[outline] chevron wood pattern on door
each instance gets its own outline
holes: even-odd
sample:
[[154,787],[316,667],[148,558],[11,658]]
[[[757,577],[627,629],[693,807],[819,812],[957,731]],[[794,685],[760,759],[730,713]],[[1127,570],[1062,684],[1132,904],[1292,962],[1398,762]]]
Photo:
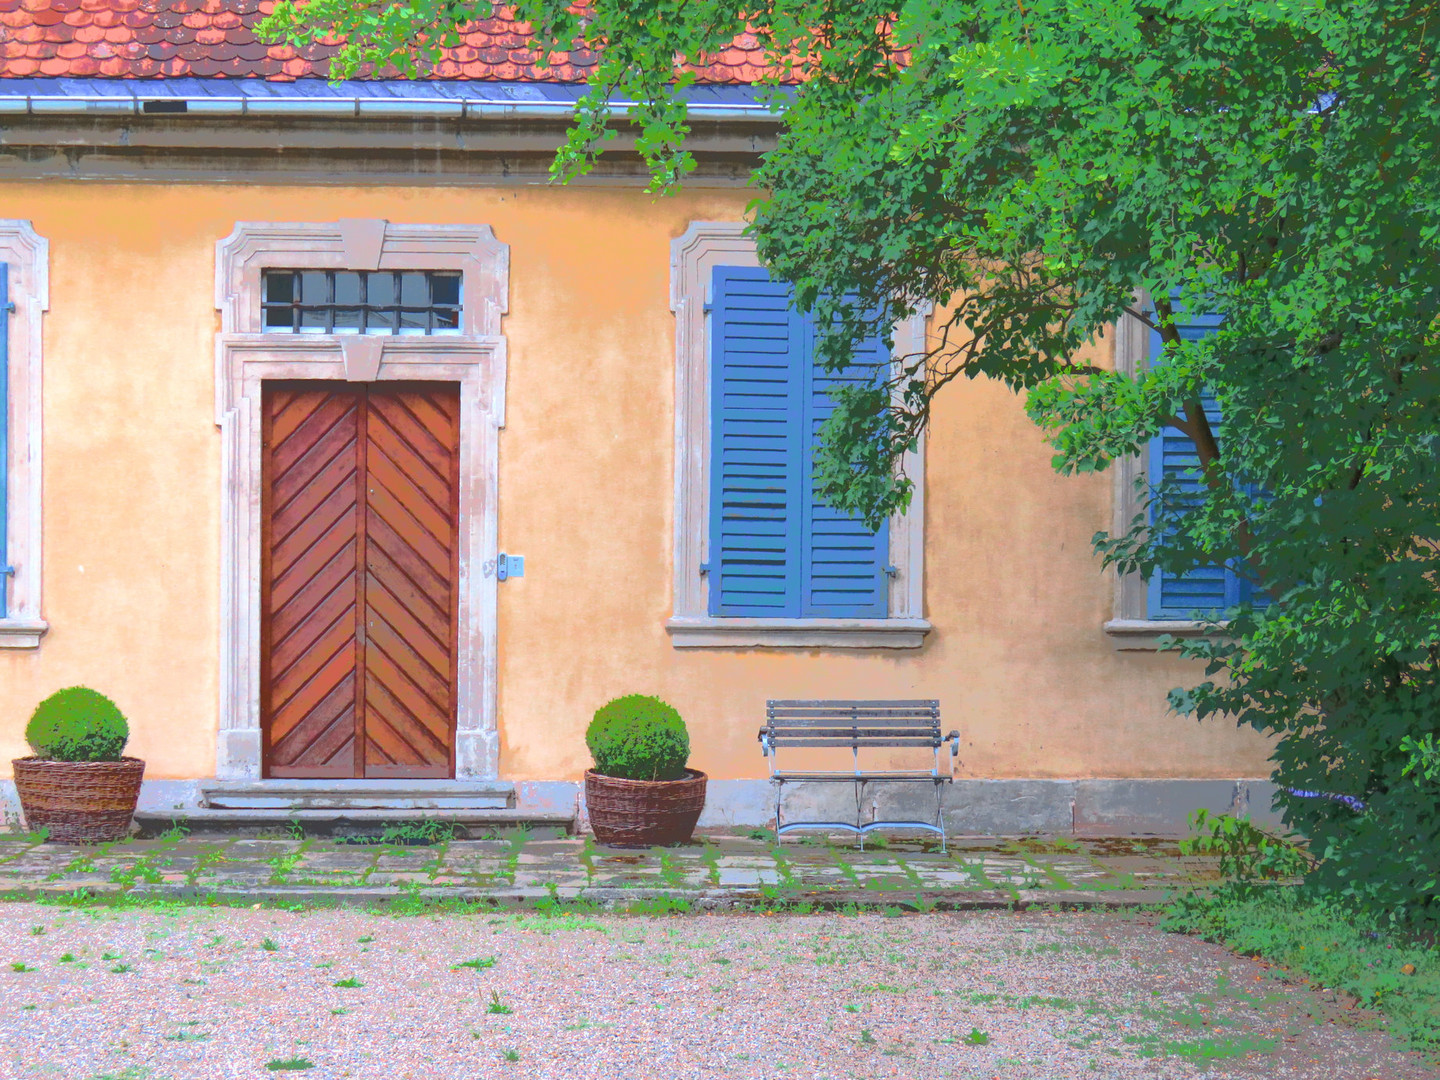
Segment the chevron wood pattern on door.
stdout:
[[265,386],[263,406],[262,703],[267,775],[279,777],[444,777],[453,775],[455,684],[459,398],[454,384],[376,384],[276,383]]
[[357,693],[360,659],[358,611],[362,513],[360,503],[363,389],[281,386],[267,386],[263,397],[262,462],[266,503],[262,508],[262,694],[268,773],[279,777],[355,777],[360,750]]
[[364,756],[366,777],[443,777],[453,775],[453,735],[456,700],[455,672],[459,421],[459,388],[442,384],[417,384],[401,389],[372,387],[366,421],[365,608]]

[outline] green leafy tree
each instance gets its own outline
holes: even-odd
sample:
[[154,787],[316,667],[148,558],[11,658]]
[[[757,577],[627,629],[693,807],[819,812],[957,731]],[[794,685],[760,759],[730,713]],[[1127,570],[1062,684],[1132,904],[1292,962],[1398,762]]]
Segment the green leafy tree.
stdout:
[[[911,498],[900,455],[921,436],[933,399],[953,378],[989,376],[1025,393],[1028,412],[1050,435],[1062,473],[1102,470],[1173,424],[1193,440],[1205,477],[1198,496],[1159,485],[1141,491],[1146,510],[1125,533],[1096,535],[1096,549],[1121,572],[1183,571],[1223,563],[1252,578],[1269,606],[1234,609],[1212,638],[1180,646],[1206,662],[1205,681],[1170,695],[1174,708],[1202,717],[1225,714],[1275,737],[1276,778],[1289,788],[1348,798],[1281,797],[1290,821],[1310,836],[1318,883],[1410,919],[1439,918],[1440,822],[1430,752],[1440,725],[1440,446],[1440,386],[1435,363],[1440,311],[1440,6],[1381,0],[910,0],[903,2],[592,0],[577,14],[561,0],[519,0],[541,52],[582,44],[600,53],[586,99],[553,168],[559,180],[585,172],[621,122],[630,126],[662,192],[694,166],[684,147],[686,71],[746,32],[770,54],[783,133],[756,170],[752,231],[763,259],[826,329],[820,355],[838,366],[853,343],[928,303],[939,307],[926,353],[905,359],[888,387],[841,392],[815,461],[826,498],[877,523]],[[334,73],[372,62],[414,72],[490,5],[421,0],[403,5],[311,0],[278,5],[266,29],[301,42],[335,32],[348,38]],[[1160,333],[1164,363],[1130,375],[1074,360],[1127,311]],[[1180,311],[1220,313],[1222,330],[1198,343],[1181,339]],[[1212,425],[1200,404],[1208,389],[1224,419]],[[622,119],[609,103],[638,102]]]

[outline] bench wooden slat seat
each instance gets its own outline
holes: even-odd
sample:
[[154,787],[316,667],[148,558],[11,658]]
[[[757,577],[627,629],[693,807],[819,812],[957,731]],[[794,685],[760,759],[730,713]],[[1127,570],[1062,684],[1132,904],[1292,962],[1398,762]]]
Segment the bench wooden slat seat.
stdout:
[[[788,781],[825,781],[837,779],[848,781],[855,779],[852,773],[839,773],[832,771],[802,772],[796,771],[773,772],[770,778]],[[866,782],[891,780],[896,781],[928,781],[932,779],[932,773],[928,771],[917,771],[913,772],[867,772],[863,774]]]
[[[863,849],[864,834],[877,829],[919,829],[939,833],[944,851],[948,842],[942,820],[943,785],[952,782],[959,738],[958,730],[942,736],[938,700],[768,700],[766,724],[759,732],[759,741],[770,766],[770,778],[777,783],[775,818],[777,840],[787,832],[803,828],[853,831]],[[788,782],[848,782],[855,786],[856,822],[805,820],[784,821],[782,813],[784,786]],[[861,808],[866,784],[889,782],[930,783],[935,789],[935,821],[892,820],[861,822]],[[852,769],[821,770],[778,769],[778,749],[849,748],[852,752]],[[931,769],[861,769],[860,752],[914,747],[932,749],[935,761]],[[948,743],[948,770],[942,772],[940,751]]]

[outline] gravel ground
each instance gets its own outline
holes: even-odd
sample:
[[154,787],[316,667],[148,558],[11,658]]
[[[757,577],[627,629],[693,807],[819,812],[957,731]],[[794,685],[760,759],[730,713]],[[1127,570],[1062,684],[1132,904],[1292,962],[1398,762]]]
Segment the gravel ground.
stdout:
[[886,1077],[1045,1080],[1124,1078],[1251,1078],[1262,1080],[1437,1080],[1437,1068],[1398,1050],[1374,1019],[1330,994],[1284,982],[1280,973],[1197,940],[1160,933],[1149,915],[967,913],[918,916],[691,916],[379,915],[350,909],[291,913],[266,909],[72,910],[12,902],[0,908],[0,1077],[212,1080],[277,1076],[287,1060],[306,1077],[463,1080],[478,1078]]

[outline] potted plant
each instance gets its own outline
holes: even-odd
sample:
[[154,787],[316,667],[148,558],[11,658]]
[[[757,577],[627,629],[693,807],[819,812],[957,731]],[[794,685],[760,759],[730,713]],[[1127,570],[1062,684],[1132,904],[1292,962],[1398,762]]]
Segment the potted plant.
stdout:
[[126,838],[136,808],[145,762],[121,755],[129,735],[128,724],[116,704],[102,693],[80,686],[61,689],[39,703],[26,728],[26,739],[35,755],[13,760],[14,778],[27,825],[32,830],[46,829],[52,842],[102,842]]
[[596,766],[585,773],[586,799],[591,826],[598,842],[617,847],[646,847],[688,842],[704,805],[707,779],[704,773],[686,767],[690,749],[689,736],[683,720],[673,707],[654,697],[635,694],[616,699],[597,709],[585,737]]

